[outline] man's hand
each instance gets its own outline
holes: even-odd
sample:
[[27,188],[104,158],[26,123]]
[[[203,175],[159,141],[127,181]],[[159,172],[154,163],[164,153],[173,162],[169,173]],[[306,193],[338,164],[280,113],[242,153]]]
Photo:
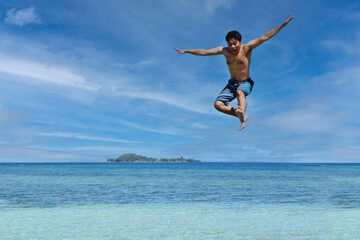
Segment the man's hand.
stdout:
[[284,27],[287,26],[288,23],[294,19],[294,17],[290,17],[290,15],[288,15],[286,20],[283,24]]
[[182,49],[173,48],[177,51],[178,51],[179,54],[183,54],[187,52],[184,52],[187,50],[180,50]]

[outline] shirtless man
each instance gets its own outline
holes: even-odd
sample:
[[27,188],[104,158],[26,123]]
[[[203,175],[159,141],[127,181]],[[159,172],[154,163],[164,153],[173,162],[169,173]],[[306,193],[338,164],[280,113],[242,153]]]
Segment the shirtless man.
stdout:
[[[230,72],[231,78],[225,88],[220,93],[214,104],[215,108],[219,111],[239,118],[241,123],[239,130],[243,129],[248,118],[245,114],[247,107],[247,103],[246,96],[251,93],[254,83],[250,77],[249,70],[250,67],[252,50],[260,45],[274,36],[292,20],[295,18],[288,15],[286,21],[279,26],[266,33],[265,35],[259,38],[252,40],[246,44],[241,45],[242,38],[240,33],[236,31],[229,32],[226,36],[228,47],[218,47],[207,50],[203,49],[183,50],[175,48],[180,54],[188,53],[199,56],[220,55],[224,55]],[[227,104],[236,98],[238,101],[238,105],[235,109]]]

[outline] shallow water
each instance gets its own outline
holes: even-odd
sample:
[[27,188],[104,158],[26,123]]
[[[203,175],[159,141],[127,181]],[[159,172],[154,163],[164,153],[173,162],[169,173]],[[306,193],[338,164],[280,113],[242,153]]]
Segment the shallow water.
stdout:
[[360,165],[332,164],[295,164],[223,163],[121,164],[84,164],[0,164],[0,239],[357,239],[360,233]]

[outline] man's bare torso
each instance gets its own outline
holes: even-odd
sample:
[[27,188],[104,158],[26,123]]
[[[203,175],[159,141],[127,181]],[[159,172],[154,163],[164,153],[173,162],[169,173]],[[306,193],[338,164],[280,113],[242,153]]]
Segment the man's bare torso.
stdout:
[[251,60],[251,55],[252,51],[245,45],[241,45],[239,52],[236,54],[232,53],[227,47],[224,47],[223,51],[223,55],[225,56],[229,70],[232,79],[237,82],[242,82],[250,78],[249,72]]

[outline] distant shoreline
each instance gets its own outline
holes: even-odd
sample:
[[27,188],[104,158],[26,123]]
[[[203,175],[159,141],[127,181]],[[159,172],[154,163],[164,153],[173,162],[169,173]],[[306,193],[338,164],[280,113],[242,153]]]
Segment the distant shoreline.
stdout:
[[106,162],[115,163],[175,163],[194,162],[200,162],[202,161],[191,159],[187,159],[182,157],[178,158],[173,158],[169,159],[165,158],[149,158],[144,156],[138,155],[131,153],[127,153],[129,154],[124,154],[117,158],[116,159],[108,158]]

